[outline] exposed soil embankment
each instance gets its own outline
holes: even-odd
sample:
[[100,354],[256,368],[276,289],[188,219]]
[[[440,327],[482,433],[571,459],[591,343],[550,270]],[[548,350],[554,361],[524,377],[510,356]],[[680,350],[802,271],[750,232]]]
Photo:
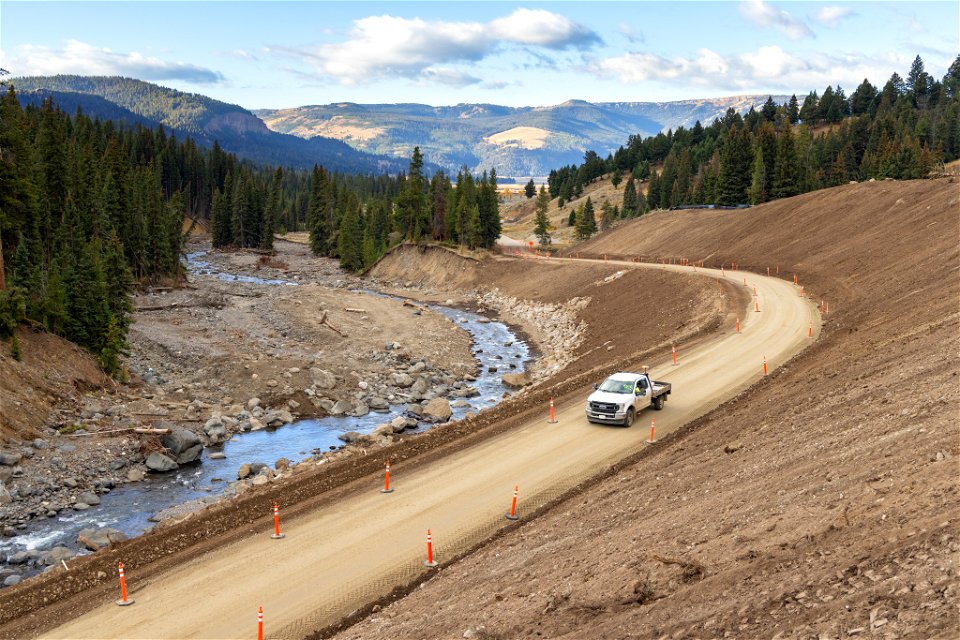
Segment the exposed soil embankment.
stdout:
[[829,301],[830,309],[819,342],[757,386],[666,441],[636,462],[439,574],[416,591],[338,635],[343,638],[499,637],[604,638],[740,638],[954,637],[958,631],[957,553],[960,549],[957,473],[960,366],[956,351],[960,291],[956,181],[940,180],[847,185],[736,212],[659,212],[625,225],[578,248],[582,255],[641,256],[652,260],[679,257],[776,273],[790,279],[795,271],[806,292]]

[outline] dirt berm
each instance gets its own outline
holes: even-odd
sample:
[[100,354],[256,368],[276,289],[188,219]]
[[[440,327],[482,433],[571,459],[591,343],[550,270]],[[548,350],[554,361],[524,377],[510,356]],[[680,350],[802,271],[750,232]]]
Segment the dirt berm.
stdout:
[[[286,481],[255,488],[236,499],[209,508],[184,521],[160,527],[143,536],[71,562],[69,571],[59,568],[4,591],[0,608],[0,637],[31,637],[116,598],[116,561],[122,560],[131,579],[139,578],[142,586],[166,572],[189,571],[192,559],[250,536],[250,531],[269,528],[272,503],[279,500],[284,506],[284,520],[291,523],[323,506],[333,504],[353,492],[368,491],[371,477],[378,481],[386,458],[412,472],[442,456],[452,454],[543,415],[549,397],[580,389],[626,362],[632,363],[669,354],[670,340],[679,334],[694,339],[716,329],[745,307],[748,295],[731,282],[719,297],[715,282],[664,272],[639,274],[628,271],[613,279],[619,268],[612,265],[524,263],[511,259],[488,259],[473,279],[460,282],[461,288],[496,287],[505,295],[556,305],[574,296],[589,300],[579,316],[586,329],[575,355],[582,356],[554,383],[481,413],[476,417],[406,438],[392,447],[318,466],[306,466]],[[432,271],[430,284],[439,292],[449,281],[452,274],[464,272],[463,260],[439,248],[426,253],[450,264]],[[415,280],[431,264],[432,256],[399,281]],[[408,289],[406,295],[421,295],[427,292]],[[401,251],[390,259],[400,260]]]
[[[704,259],[708,266],[730,265],[797,278],[805,290],[830,304],[819,342],[763,382],[657,446],[653,451],[531,522],[509,532],[339,635],[343,638],[848,638],[953,638],[959,635],[957,565],[960,540],[958,477],[960,385],[957,349],[960,284],[958,245],[959,184],[949,180],[863,183],[825,190],[740,211],[657,212],[617,228],[576,249],[586,256]],[[525,270],[516,279],[533,286],[537,275]]]

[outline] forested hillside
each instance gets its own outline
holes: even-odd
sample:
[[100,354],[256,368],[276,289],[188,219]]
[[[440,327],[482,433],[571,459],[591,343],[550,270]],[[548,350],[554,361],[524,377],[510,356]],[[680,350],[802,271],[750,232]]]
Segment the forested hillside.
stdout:
[[181,138],[189,136],[202,146],[211,147],[215,141],[225,150],[258,163],[308,169],[315,164],[321,164],[337,172],[356,173],[398,173],[405,166],[402,160],[359,151],[338,140],[318,136],[305,139],[269,130],[259,118],[245,109],[198,94],[188,93],[129,78],[100,76],[59,75],[55,76],[21,77],[14,80],[22,103],[38,105],[45,99],[52,98],[65,112],[74,113],[78,108],[91,117],[153,127],[161,124]]
[[[613,173],[615,185],[625,176],[627,180],[618,215],[630,218],[652,209],[691,204],[739,205],[747,203],[756,204],[857,180],[893,178],[906,179],[926,177],[932,170],[960,157],[960,56],[940,81],[927,74],[918,55],[905,80],[896,73],[879,89],[865,79],[848,98],[841,87],[826,87],[821,94],[812,91],[801,101],[794,97],[780,105],[769,99],[759,110],[751,109],[744,117],[732,110],[705,128],[699,121],[691,128],[681,128],[649,137],[631,136],[627,143],[605,159],[589,151],[582,162],[550,172],[549,193],[563,204],[580,195],[584,186],[604,174]],[[636,182],[647,181],[646,196]]]
[[139,283],[176,282],[181,276],[186,220],[210,219],[214,246],[271,249],[275,232],[309,229],[314,253],[339,258],[345,268],[358,270],[372,263],[391,245],[403,239],[434,238],[476,247],[493,245],[500,233],[495,172],[476,179],[466,171],[459,174],[457,190],[441,171],[426,179],[423,158],[416,150],[407,175],[358,176],[333,172],[317,164],[311,172],[260,167],[244,163],[215,144],[208,150],[197,146],[191,138],[180,140],[162,127],[124,126],[63,112],[49,98],[40,105],[22,107],[12,86],[0,101],[0,338],[12,338],[11,351],[18,356],[14,327],[26,320],[72,340],[97,356],[106,372],[121,376],[133,289]]

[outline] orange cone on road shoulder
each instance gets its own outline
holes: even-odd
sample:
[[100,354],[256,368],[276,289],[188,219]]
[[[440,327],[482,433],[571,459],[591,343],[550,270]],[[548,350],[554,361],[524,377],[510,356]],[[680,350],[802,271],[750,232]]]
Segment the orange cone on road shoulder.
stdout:
[[672,345],[672,356],[673,364],[676,365],[677,363],[677,354],[675,345]]
[[432,535],[430,529],[428,529],[426,542],[427,548],[427,560],[424,561],[424,565],[428,567],[435,567],[438,563],[434,560],[433,553]]
[[273,506],[274,520],[275,529],[274,533],[269,536],[273,539],[282,539],[286,535],[280,532],[278,503],[277,505],[276,501]]
[[390,485],[390,462],[387,458],[385,468],[385,478],[384,487],[381,491],[381,493],[391,493],[394,491]]
[[812,328],[812,319],[809,324],[808,331],[808,337],[813,337]]
[[755,312],[760,312],[758,300],[755,300]]
[[646,441],[648,444],[652,444],[656,443],[655,434],[655,419],[651,419],[650,435],[648,440]]
[[766,376],[767,374],[767,365],[765,357],[765,354],[763,357],[763,375]]
[[555,417],[554,399],[551,397],[549,407],[549,419],[547,422],[550,424],[555,424],[558,422]]
[[135,601],[132,599],[128,599],[127,594],[127,589],[125,580],[124,567],[122,562],[118,562],[118,570],[121,593],[121,598],[115,602],[119,606],[125,606],[132,605]]
[[740,331],[740,321],[739,316],[736,321],[736,331],[739,335]]
[[510,520],[518,520],[519,518],[516,514],[516,510],[518,495],[518,485],[515,485],[511,506],[510,512],[506,514],[506,518]]
[[257,640],[263,640],[263,609],[261,605],[258,610],[258,625]]

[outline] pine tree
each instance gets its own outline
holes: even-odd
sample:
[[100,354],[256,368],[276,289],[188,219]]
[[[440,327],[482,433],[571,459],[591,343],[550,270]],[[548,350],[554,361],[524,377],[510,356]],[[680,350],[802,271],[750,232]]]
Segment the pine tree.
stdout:
[[801,192],[798,185],[799,171],[797,157],[792,133],[788,129],[780,136],[778,141],[775,171],[772,187],[772,194],[774,198],[790,197]]
[[788,103],[786,111],[790,124],[795,124],[799,122],[800,118],[800,109],[798,100],[796,95],[793,93]]
[[737,205],[747,201],[747,190],[750,184],[751,170],[753,160],[748,131],[734,125],[727,131],[720,159],[720,172],[718,178],[716,204],[723,205]]
[[624,218],[632,218],[639,214],[638,199],[634,179],[630,175],[625,186],[622,204],[622,214]]
[[550,197],[544,186],[541,187],[537,198],[534,233],[538,239],[541,247],[546,247],[552,244],[552,238],[550,233],[551,227],[548,217],[548,212]]
[[417,241],[425,235],[431,232],[432,223],[429,211],[429,203],[427,193],[427,184],[423,174],[423,157],[418,146],[414,148],[409,167],[409,172],[405,180],[401,191],[396,201],[396,215],[399,229],[405,238]]
[[533,178],[531,178],[524,188],[524,192],[525,196],[529,199],[534,197],[537,193],[535,184]]
[[616,214],[614,207],[605,199],[601,206],[601,213],[600,230],[605,231],[609,230],[612,227]]
[[431,236],[434,241],[442,241],[447,239],[448,235],[446,227],[446,208],[448,191],[450,188],[449,182],[444,173],[440,171],[433,176],[430,184],[432,207],[432,229]]
[[576,224],[577,216],[577,212],[573,209],[571,209],[568,215],[567,220],[567,225],[570,227],[574,227]]
[[588,197],[586,201],[578,207],[576,215],[576,235],[577,239],[584,240],[589,239],[597,230],[597,226],[595,217],[595,213],[591,198]]
[[358,271],[364,267],[363,248],[363,238],[364,232],[360,214],[360,204],[352,193],[346,202],[344,213],[340,220],[338,248],[341,268],[351,271]]

